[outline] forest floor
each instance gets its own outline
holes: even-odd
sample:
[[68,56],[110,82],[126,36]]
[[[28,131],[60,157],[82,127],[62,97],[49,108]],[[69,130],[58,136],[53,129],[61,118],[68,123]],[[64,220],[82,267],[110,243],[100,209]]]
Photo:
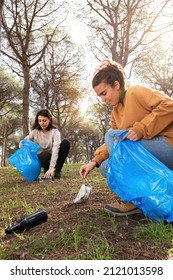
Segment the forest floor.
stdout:
[[[106,181],[100,174],[97,168],[88,176],[87,182],[83,182],[79,175],[80,164],[66,165],[63,168],[62,179],[49,182],[26,182],[16,170],[10,167],[0,169],[0,259],[13,260],[116,260],[164,260],[173,259],[173,227],[171,224],[155,223],[144,217],[143,213],[122,217],[114,217],[110,214],[106,213],[103,208],[104,204],[113,202],[116,195],[112,193],[107,186]],[[48,213],[48,218],[46,222],[22,233],[10,234],[5,234],[5,228],[12,224],[14,224],[22,217],[43,209]],[[83,183],[93,187],[88,200],[84,203],[71,205],[80,188]]]

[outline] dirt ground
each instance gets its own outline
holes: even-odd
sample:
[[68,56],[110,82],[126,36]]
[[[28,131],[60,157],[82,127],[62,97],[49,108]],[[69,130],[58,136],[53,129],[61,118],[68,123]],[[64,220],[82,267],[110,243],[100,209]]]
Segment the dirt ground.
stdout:
[[[88,240],[93,241],[93,244],[105,240],[109,248],[109,259],[130,260],[151,260],[168,259],[168,251],[172,245],[171,240],[169,244],[160,244],[159,246],[150,238],[136,238],[135,235],[139,225],[148,225],[149,221],[141,214],[137,214],[126,217],[113,217],[109,214],[105,212],[103,208],[104,204],[114,202],[115,196],[107,187],[105,179],[100,179],[100,175],[97,172],[88,178],[89,184],[93,186],[89,199],[84,203],[76,205],[70,205],[75,197],[82,183],[79,177],[78,168],[72,169],[69,167],[63,171],[63,175],[61,179],[48,183],[45,182],[41,183],[37,182],[31,183],[27,182],[20,176],[10,175],[9,173],[4,176],[4,171],[0,168],[0,178],[1,214],[6,206],[14,224],[23,214],[24,208],[29,207],[33,209],[44,209],[48,214],[48,221],[24,233],[23,237],[24,241],[20,240],[20,245],[5,258],[10,259],[79,259],[83,255],[88,259],[93,257],[88,253],[87,258],[85,253],[88,249]],[[28,238],[34,237],[36,239],[41,236],[43,237],[46,234],[51,242],[51,249],[43,250],[37,255],[30,252],[28,248]],[[1,231],[0,236],[0,248],[4,250],[9,250],[17,237],[14,235],[5,235],[3,230],[7,225],[5,218],[1,217],[0,222]],[[70,245],[69,240],[72,233],[77,229],[81,230],[76,239],[80,237],[80,241],[75,247]],[[22,207],[13,205],[14,200],[23,201]],[[65,243],[65,234],[70,237]],[[64,231],[64,239],[61,237]]]

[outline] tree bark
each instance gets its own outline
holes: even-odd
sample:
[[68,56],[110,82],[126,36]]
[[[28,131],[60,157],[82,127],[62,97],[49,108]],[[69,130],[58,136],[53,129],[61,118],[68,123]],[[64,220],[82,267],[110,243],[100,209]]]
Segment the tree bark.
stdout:
[[26,64],[23,68],[24,79],[23,96],[23,113],[22,117],[23,129],[23,139],[27,134],[28,136],[29,130],[29,98],[30,80],[30,69]]
[[3,136],[2,150],[1,163],[1,167],[7,166],[6,165],[6,157],[7,143],[7,127],[5,124]]

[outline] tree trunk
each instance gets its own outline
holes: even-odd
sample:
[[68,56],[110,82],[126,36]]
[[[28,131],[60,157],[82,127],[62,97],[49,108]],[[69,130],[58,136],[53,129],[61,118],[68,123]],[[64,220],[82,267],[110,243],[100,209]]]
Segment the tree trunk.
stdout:
[[2,12],[3,8],[4,0],[0,0],[0,50],[1,48],[1,35],[2,21]]
[[23,114],[22,118],[23,130],[23,139],[27,134],[28,136],[29,130],[29,97],[30,81],[30,70],[28,66],[24,66],[23,68],[24,78],[23,97]]
[[1,167],[2,167],[6,166],[6,157],[7,143],[7,127],[5,124],[3,135],[2,151],[1,162]]

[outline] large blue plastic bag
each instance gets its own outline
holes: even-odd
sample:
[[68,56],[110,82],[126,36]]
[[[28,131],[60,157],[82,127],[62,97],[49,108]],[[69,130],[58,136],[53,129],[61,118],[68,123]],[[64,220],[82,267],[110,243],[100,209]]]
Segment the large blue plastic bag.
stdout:
[[107,175],[108,185],[112,191],[116,193],[124,202],[130,202],[137,206],[143,213],[147,217],[154,221],[158,221],[163,220],[169,222],[173,222],[173,172],[162,163],[143,147],[139,140],[134,142],[127,139],[121,141],[125,133],[122,133],[119,138],[118,142],[115,142],[109,158]]
[[41,164],[38,158],[37,153],[40,148],[40,146],[32,141],[25,139],[23,139],[22,142],[22,147],[15,151],[8,159],[9,163],[11,164],[18,169],[19,173],[28,181],[30,182],[33,181],[38,178],[39,175],[41,171]]

